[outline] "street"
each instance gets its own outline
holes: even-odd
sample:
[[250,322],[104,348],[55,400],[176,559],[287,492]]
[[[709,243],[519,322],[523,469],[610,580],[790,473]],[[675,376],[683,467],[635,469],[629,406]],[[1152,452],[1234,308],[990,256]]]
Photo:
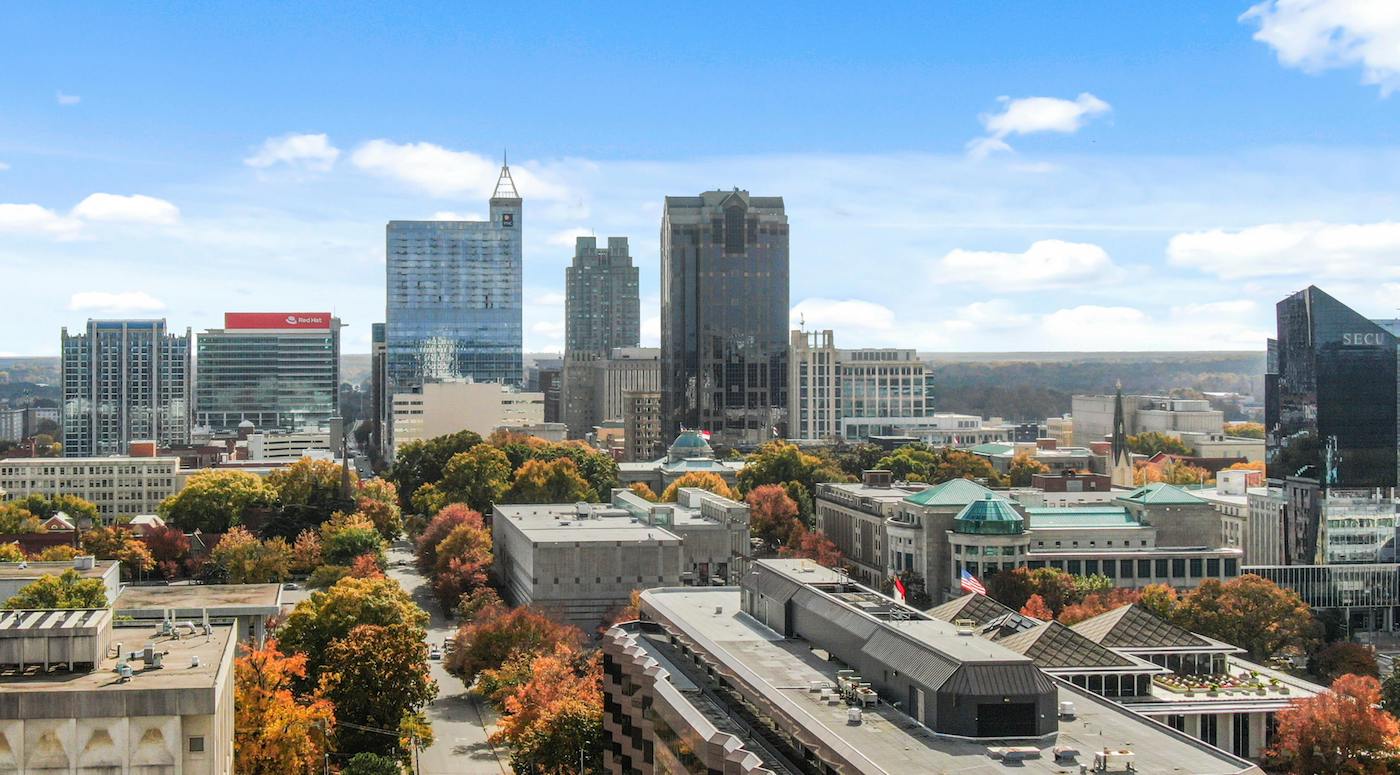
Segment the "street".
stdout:
[[[430,661],[431,674],[439,688],[438,698],[426,709],[435,737],[434,745],[420,752],[417,772],[421,775],[508,775],[512,772],[505,751],[494,750],[487,741],[489,729],[494,723],[494,711],[482,701],[466,692],[460,680],[447,672],[442,661]],[[408,541],[397,541],[387,552],[388,572],[432,618],[427,629],[427,644],[441,646],[457,629],[444,618],[427,582],[414,568],[412,552]],[[283,604],[293,605],[310,595],[309,591],[302,589],[283,593]],[[404,561],[403,567],[395,564]]]

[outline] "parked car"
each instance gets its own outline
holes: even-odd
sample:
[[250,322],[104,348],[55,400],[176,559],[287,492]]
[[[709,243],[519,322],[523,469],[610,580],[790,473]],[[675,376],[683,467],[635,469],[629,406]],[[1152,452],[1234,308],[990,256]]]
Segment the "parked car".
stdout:
[[429,659],[432,660],[441,660],[443,655],[442,650],[436,645],[430,646]]
[[300,588],[298,584],[294,582],[289,582],[283,585],[283,590],[297,590]]

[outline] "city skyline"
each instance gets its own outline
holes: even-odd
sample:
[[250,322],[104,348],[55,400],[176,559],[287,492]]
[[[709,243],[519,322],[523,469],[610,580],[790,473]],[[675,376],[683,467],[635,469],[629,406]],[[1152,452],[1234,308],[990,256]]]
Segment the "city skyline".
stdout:
[[[209,328],[226,309],[328,308],[346,321],[345,352],[368,353],[370,324],[383,318],[383,227],[388,220],[481,215],[506,145],[522,196],[534,202],[524,236],[524,349],[559,352],[563,343],[563,272],[578,234],[628,234],[641,276],[643,346],[658,344],[658,228],[664,196],[732,186],[784,196],[792,223],[792,311],[812,328],[835,328],[851,347],[903,346],[926,351],[1264,349],[1276,300],[1317,281],[1371,317],[1392,317],[1400,273],[1385,261],[1400,247],[1394,222],[1396,70],[1384,56],[1398,45],[1394,25],[1347,16],[1340,4],[1262,3],[1180,5],[1149,18],[1108,7],[1069,18],[1028,5],[1000,10],[896,8],[858,30],[817,9],[804,26],[759,37],[760,22],[778,23],[791,8],[768,7],[716,62],[713,32],[685,40],[665,32],[675,12],[482,11],[471,29],[419,31],[429,10],[379,20],[348,13],[303,55],[305,18],[271,30],[209,10],[156,21],[141,12],[39,8],[10,11],[15,44],[0,58],[17,77],[0,85],[0,258],[12,283],[35,290],[13,301],[14,326],[0,354],[57,355],[56,329],[93,318],[164,317],[175,327]],[[668,98],[671,78],[697,84],[688,105],[729,99],[732,114],[763,122],[764,133],[720,131]],[[599,95],[581,84],[605,80],[647,109],[644,123],[592,110],[590,123],[543,120],[590,108]],[[464,57],[518,63],[511,78],[419,79],[416,71],[453,73]],[[614,25],[628,33],[606,63],[591,56],[584,44]],[[416,42],[400,60],[382,58],[381,28]],[[733,77],[762,68],[779,68],[780,80],[732,89]],[[52,28],[71,34],[71,56],[44,49]],[[158,84],[138,75],[168,73]]]

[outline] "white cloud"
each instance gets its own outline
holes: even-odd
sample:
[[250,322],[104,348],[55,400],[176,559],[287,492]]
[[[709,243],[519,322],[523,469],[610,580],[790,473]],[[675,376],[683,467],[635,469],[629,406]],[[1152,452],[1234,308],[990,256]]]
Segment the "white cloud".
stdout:
[[59,90],[56,94],[56,100],[58,105],[65,106],[70,106],[79,104],[82,98],[80,96],[67,94]]
[[8,204],[0,203],[0,232],[13,233],[39,233],[59,235],[73,234],[81,226],[71,218],[66,218],[51,210],[36,204]]
[[594,234],[594,230],[583,227],[573,227],[558,231],[550,235],[546,240],[548,244],[573,249],[576,243],[576,238],[590,236]]
[[[408,184],[435,196],[469,195],[482,198],[491,196],[499,176],[500,166],[492,160],[468,151],[455,151],[427,142],[399,144],[382,138],[363,143],[351,156],[352,163],[364,171]],[[526,199],[565,199],[569,193],[559,184],[546,180],[523,164],[511,167],[512,179],[520,196]]]
[[894,327],[895,315],[891,309],[878,303],[856,299],[844,299],[808,298],[793,306],[790,312],[790,325],[794,327],[805,326],[808,330],[819,329],[878,331],[886,331]]
[[487,220],[487,216],[479,213],[461,213],[453,211],[437,211],[430,216],[428,220],[439,221],[476,221],[478,222]]
[[1034,322],[1034,315],[1027,311],[1025,307],[1000,299],[993,299],[983,302],[974,302],[957,309],[954,318],[945,322],[944,326],[951,332],[963,333],[970,332],[1002,332],[1023,328]]
[[641,338],[641,345],[645,347],[658,347],[660,343],[660,333],[661,329],[659,316],[651,316],[644,318],[641,322],[640,332]]
[[0,171],[5,171],[10,169],[10,165],[4,162],[0,162]]
[[1170,239],[1167,248],[1168,261],[1174,265],[1193,268],[1228,279],[1297,275],[1345,277],[1400,277],[1400,263],[1395,258],[1400,252],[1400,222],[1390,221],[1361,224],[1336,224],[1313,221],[1307,222],[1264,224],[1233,231],[1220,229],[1177,234]]
[[1108,112],[1112,109],[1108,103],[1085,91],[1072,100],[1049,97],[1031,97],[1015,99],[1000,96],[1003,107],[1001,112],[981,115],[980,119],[988,134],[969,142],[967,148],[970,156],[981,159],[995,152],[1010,151],[1012,147],[1005,141],[1008,136],[1048,132],[1071,134],[1076,132],[1091,118]]
[[261,169],[281,164],[305,170],[322,172],[330,170],[342,151],[329,143],[327,134],[320,134],[292,134],[266,139],[256,153],[244,160],[245,165]]
[[124,222],[159,224],[173,224],[179,220],[179,210],[175,205],[165,200],[144,195],[119,195],[103,193],[93,193],[75,206],[72,211],[72,216],[93,221]]
[[1364,83],[1378,86],[1384,96],[1400,88],[1400,4],[1390,0],[1266,0],[1253,6],[1239,17],[1242,22],[1256,23],[1258,28],[1253,37],[1273,48],[1282,64],[1311,74],[1331,69],[1360,66]]
[[163,302],[143,291],[118,292],[86,291],[72,294],[68,306],[69,310],[80,311],[93,310],[131,312],[152,312],[166,309]]
[[970,283],[1010,290],[1027,290],[1068,284],[1085,281],[1100,281],[1117,275],[1118,271],[1107,252],[1098,245],[1050,239],[1036,241],[1021,253],[956,249],[949,252],[934,264],[932,275],[936,281]]

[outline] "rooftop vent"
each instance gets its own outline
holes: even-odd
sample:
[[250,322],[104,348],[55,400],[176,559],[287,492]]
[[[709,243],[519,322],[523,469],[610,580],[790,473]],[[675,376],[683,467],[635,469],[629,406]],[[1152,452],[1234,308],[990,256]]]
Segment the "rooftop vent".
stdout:
[[1076,716],[1076,707],[1074,703],[1070,701],[1059,702],[1059,707],[1058,714],[1061,719],[1074,719]]
[[95,566],[95,557],[91,555],[82,555],[74,558],[73,563],[73,568],[80,571],[87,570],[92,570]]

